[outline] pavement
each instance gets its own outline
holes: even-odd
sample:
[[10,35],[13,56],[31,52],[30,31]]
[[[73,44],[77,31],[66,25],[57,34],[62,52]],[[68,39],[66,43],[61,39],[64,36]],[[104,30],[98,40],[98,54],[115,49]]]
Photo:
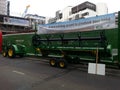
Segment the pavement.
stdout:
[[27,57],[21,58],[18,57],[13,59],[7,58],[8,57],[5,58],[0,55],[0,90],[119,90],[120,86],[119,84],[120,82],[120,76],[110,75],[103,76],[101,75],[88,74],[87,71],[88,70],[84,71],[78,68],[69,66],[67,69],[63,69],[52,67],[50,67],[47,61],[44,61],[38,58],[31,58]]

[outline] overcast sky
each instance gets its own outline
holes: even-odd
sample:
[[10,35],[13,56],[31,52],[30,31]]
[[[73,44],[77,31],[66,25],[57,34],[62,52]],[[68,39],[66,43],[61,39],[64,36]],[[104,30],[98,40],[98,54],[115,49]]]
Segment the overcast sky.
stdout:
[[11,15],[16,16],[21,16],[25,10],[26,6],[29,5],[30,5],[30,8],[29,8],[27,13],[33,14],[37,14],[41,16],[46,16],[53,17],[55,16],[55,12],[58,10],[61,10],[68,6],[75,6],[86,1],[88,1],[94,3],[106,3],[108,7],[108,11],[109,13],[116,12],[120,10],[120,7],[119,0],[9,0],[10,2],[10,9]]

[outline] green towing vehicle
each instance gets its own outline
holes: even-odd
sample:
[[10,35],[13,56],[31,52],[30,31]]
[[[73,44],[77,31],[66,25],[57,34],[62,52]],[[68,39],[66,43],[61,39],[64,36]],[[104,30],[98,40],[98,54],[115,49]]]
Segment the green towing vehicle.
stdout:
[[33,55],[38,56],[49,59],[50,65],[54,67],[57,66],[61,68],[63,68],[67,67],[68,63],[72,63],[91,62],[96,62],[96,58],[99,63],[101,63],[120,66],[120,11],[116,13],[108,14],[99,16],[82,19],[63,22],[53,23],[54,24],[37,25],[37,31],[33,33],[23,33],[9,34],[3,35],[2,55],[5,57],[7,56],[11,58],[18,56],[22,57],[28,55],[26,56]]

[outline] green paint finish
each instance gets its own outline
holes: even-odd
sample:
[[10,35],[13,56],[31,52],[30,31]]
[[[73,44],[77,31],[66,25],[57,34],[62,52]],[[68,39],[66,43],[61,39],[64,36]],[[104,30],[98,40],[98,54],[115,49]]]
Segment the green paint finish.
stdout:
[[4,39],[3,46],[6,45],[7,46],[12,45],[16,45],[16,47],[20,49],[19,50],[18,52],[16,50],[16,53],[19,53],[22,52],[22,48],[24,48],[26,53],[31,53],[35,52],[35,50],[32,44],[32,36],[34,35],[28,34],[21,34],[17,35],[13,35],[3,36],[3,41]]
[[[65,53],[67,53],[69,55],[77,55],[77,57],[82,58],[95,58],[96,56],[96,51],[98,47],[99,53],[99,57],[102,59],[111,58],[107,60],[111,60],[109,61],[113,62],[112,51],[112,49],[117,49],[117,45],[118,41],[117,36],[118,30],[116,29],[112,29],[110,30],[102,30],[92,31],[75,33],[55,34],[43,34],[39,35],[41,41],[40,42],[38,46],[33,46],[32,41],[32,36],[33,38],[34,34],[26,34],[14,35],[4,36],[4,43],[3,43],[4,45],[6,41],[8,46],[8,44],[14,44],[18,46],[23,45],[26,47],[25,49],[26,54],[29,53],[33,53],[33,54],[37,53],[37,54],[41,53],[45,55],[61,55]],[[106,40],[103,40],[103,42],[100,40],[95,40],[92,38],[101,38],[101,36],[102,34],[105,39],[106,37]],[[92,39],[90,40],[80,40],[79,42],[79,38],[82,39]],[[41,51],[36,51],[36,48],[39,48],[40,50]],[[49,37],[49,40],[54,40],[48,42],[47,40]],[[65,41],[61,41],[61,36],[64,40]],[[74,39],[76,40],[71,40]],[[112,37],[113,36],[115,37]]]
[[120,66],[120,40],[119,42],[120,38],[120,10],[118,13],[118,35],[117,33],[118,37],[118,45],[117,43],[118,47],[118,61]]
[[58,56],[62,55],[67,56],[74,58],[87,58],[88,60],[93,59],[91,60],[95,61],[96,56],[96,52],[97,48],[99,52],[99,57],[103,63],[104,62],[117,63],[119,62],[120,64],[120,41],[119,43],[120,37],[120,29],[119,31],[120,25],[120,13],[119,16],[119,20],[118,25],[119,27],[114,29],[104,30],[97,30],[78,32],[67,33],[45,34],[40,34],[38,35],[39,39],[38,39],[34,42],[38,45],[32,45],[34,44],[32,39],[34,38],[32,37],[37,35],[35,34],[25,34],[13,35],[5,36],[3,37],[4,41],[3,46],[11,44],[20,45],[24,45],[24,46],[26,50],[26,54],[31,54],[29,53],[36,54],[43,54],[43,56],[54,55]]

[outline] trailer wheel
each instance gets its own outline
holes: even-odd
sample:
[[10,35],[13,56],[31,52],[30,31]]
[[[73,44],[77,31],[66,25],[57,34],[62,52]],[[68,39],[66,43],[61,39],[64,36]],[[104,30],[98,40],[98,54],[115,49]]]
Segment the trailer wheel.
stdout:
[[9,48],[8,51],[8,57],[13,58],[15,56],[14,49],[13,48]]
[[63,60],[61,60],[58,62],[58,66],[61,68],[66,68],[67,66],[67,61]]
[[50,66],[55,67],[56,67],[57,63],[56,59],[51,59],[49,62]]
[[7,52],[5,51],[3,51],[2,54],[3,57],[6,57],[7,56]]

